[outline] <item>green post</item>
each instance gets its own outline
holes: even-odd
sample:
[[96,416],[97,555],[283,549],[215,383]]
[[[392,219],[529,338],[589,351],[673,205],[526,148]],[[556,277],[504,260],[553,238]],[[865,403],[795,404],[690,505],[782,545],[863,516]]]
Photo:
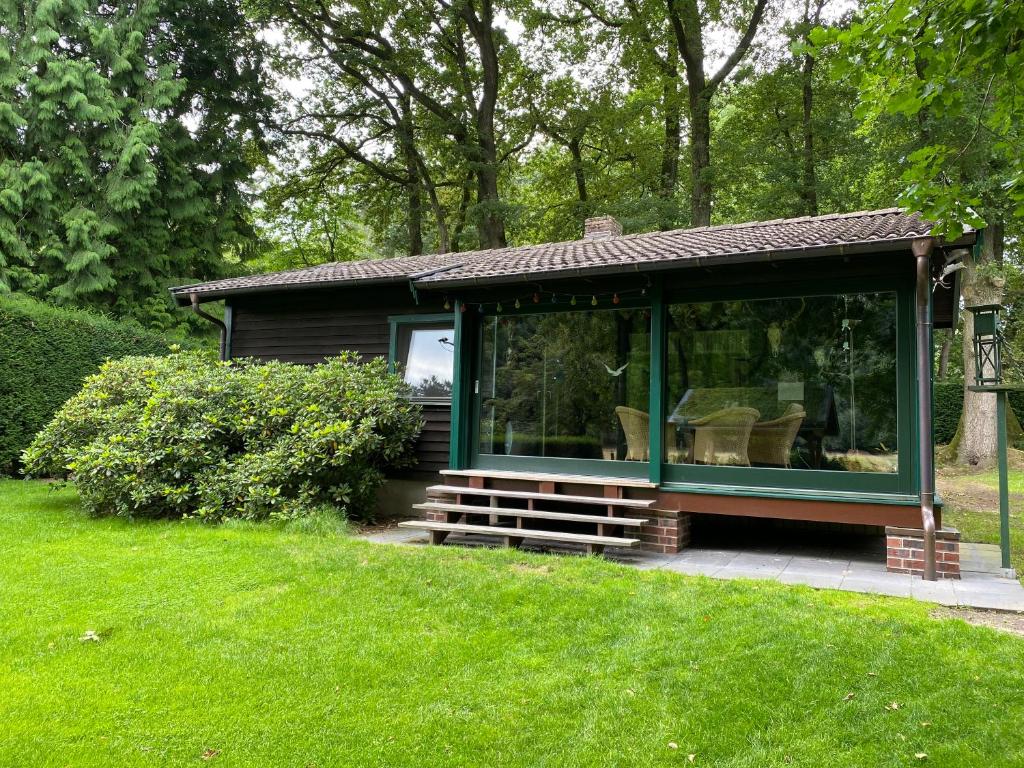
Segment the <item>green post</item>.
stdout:
[[1006,389],[997,391],[997,430],[998,452],[999,488],[1000,522],[1000,534],[1002,567],[1007,570],[1011,569],[1008,484],[1006,406],[1008,395]]
[[664,436],[665,420],[663,371],[665,355],[665,316],[662,287],[659,281],[651,288],[651,334],[649,401],[649,446],[649,480],[660,485],[662,477],[662,469],[665,440]]
[[458,470],[466,468],[466,459],[463,449],[466,442],[462,433],[465,427],[465,410],[464,401],[472,384],[467,378],[468,364],[468,357],[465,353],[467,338],[464,320],[463,303],[456,299],[453,310],[454,336],[453,382],[451,404],[450,445],[449,468]]

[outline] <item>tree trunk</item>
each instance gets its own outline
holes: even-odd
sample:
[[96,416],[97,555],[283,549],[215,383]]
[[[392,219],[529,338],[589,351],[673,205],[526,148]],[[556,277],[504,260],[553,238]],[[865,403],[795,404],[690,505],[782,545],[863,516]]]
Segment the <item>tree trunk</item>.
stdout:
[[660,177],[660,188],[658,193],[664,202],[659,218],[659,228],[664,231],[672,228],[676,223],[673,211],[675,206],[669,204],[674,200],[678,185],[678,171],[682,132],[678,73],[676,69],[677,65],[674,48],[670,48],[670,59],[667,66],[672,70],[662,74],[662,95],[664,118],[664,133]]
[[[965,386],[962,418],[955,439],[957,464],[987,467],[995,462],[997,455],[996,394],[972,391],[967,387],[974,382],[975,359],[973,343],[974,325],[972,312],[964,310],[963,315],[963,365]],[[981,304],[1002,304],[1005,280],[992,269],[1001,261],[1003,241],[1002,224],[994,224],[984,230],[981,252],[967,259],[962,275],[962,292],[966,306]]]
[[475,114],[479,166],[477,170],[477,201],[480,208],[478,222],[481,244],[485,248],[498,248],[507,246],[505,226],[501,210],[498,183],[498,155],[494,122],[500,81],[499,62],[493,26],[493,12],[491,0],[479,0],[479,16],[472,0],[465,0],[462,13],[477,46],[482,74],[481,95]]
[[801,197],[804,215],[815,216],[818,212],[818,206],[816,192],[817,185],[814,150],[814,139],[812,118],[813,108],[813,75],[815,60],[811,54],[804,54],[801,70],[802,82],[802,128],[803,136]]
[[589,200],[583,163],[580,137],[573,137],[569,142],[568,147],[570,151],[572,159],[572,163],[578,198],[581,208],[586,209]]
[[710,175],[710,140],[711,134],[709,101],[702,83],[699,89],[691,85],[689,89],[690,123],[691,175],[692,184],[691,193],[691,226],[709,226],[711,222],[712,186]]
[[414,180],[407,185],[408,208],[408,219],[409,255],[418,255],[423,253],[422,224],[422,203],[418,181]]
[[943,332],[942,342],[940,349],[936,379],[943,382],[948,376],[948,371],[954,332],[952,329],[948,329]]

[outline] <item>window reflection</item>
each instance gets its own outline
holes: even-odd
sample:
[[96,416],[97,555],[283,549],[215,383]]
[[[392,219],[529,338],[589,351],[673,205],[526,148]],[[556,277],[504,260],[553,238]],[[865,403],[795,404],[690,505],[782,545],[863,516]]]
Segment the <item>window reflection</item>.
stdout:
[[647,461],[649,457],[649,417],[650,311],[644,308],[485,317],[482,324],[479,430],[480,453],[589,459]]
[[427,327],[407,326],[401,329],[399,339],[401,353],[400,358],[404,372],[404,381],[411,386],[413,396],[419,398],[451,398],[454,357],[454,329],[450,326]]
[[893,292],[816,297],[676,304],[668,308],[666,385],[668,426],[666,462],[677,463],[882,472],[897,471],[896,298]]

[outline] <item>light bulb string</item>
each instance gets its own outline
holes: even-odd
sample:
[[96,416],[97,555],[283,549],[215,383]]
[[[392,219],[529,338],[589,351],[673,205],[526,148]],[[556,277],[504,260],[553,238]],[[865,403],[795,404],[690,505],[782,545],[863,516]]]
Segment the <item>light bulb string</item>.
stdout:
[[[648,291],[647,287],[632,289],[590,292],[568,292],[546,291],[539,289],[526,293],[507,295],[487,301],[460,301],[461,310],[465,311],[467,306],[474,307],[482,314],[490,308],[500,315],[511,307],[517,310],[534,305],[562,305],[577,306],[584,303],[593,306],[609,305],[618,306],[623,299],[646,297]],[[443,305],[445,310],[452,310],[452,297],[445,296]],[[543,302],[546,295],[547,301]]]

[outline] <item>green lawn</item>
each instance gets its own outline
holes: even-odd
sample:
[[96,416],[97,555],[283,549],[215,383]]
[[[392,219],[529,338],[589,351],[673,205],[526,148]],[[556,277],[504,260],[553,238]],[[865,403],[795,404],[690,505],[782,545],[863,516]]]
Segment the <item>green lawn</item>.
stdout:
[[[963,541],[993,544],[1000,544],[1000,521],[998,509],[998,470],[990,470],[972,474],[946,474],[940,481],[940,491],[949,492],[950,500],[943,512],[943,525],[960,529]],[[1019,578],[1024,579],[1024,504],[1021,497],[1024,492],[1024,471],[1012,468],[1008,474],[1008,487],[1010,495],[1010,527],[1011,563],[1016,570]]]
[[222,765],[227,766],[688,766],[745,766],[1024,766],[1024,639],[955,621],[931,619],[927,604],[755,582],[725,582],[631,569],[591,558],[546,557],[509,551],[389,547],[339,535],[248,526],[208,527],[182,522],[142,523],[88,519],[78,510],[73,493],[10,480],[0,483],[0,766]]

